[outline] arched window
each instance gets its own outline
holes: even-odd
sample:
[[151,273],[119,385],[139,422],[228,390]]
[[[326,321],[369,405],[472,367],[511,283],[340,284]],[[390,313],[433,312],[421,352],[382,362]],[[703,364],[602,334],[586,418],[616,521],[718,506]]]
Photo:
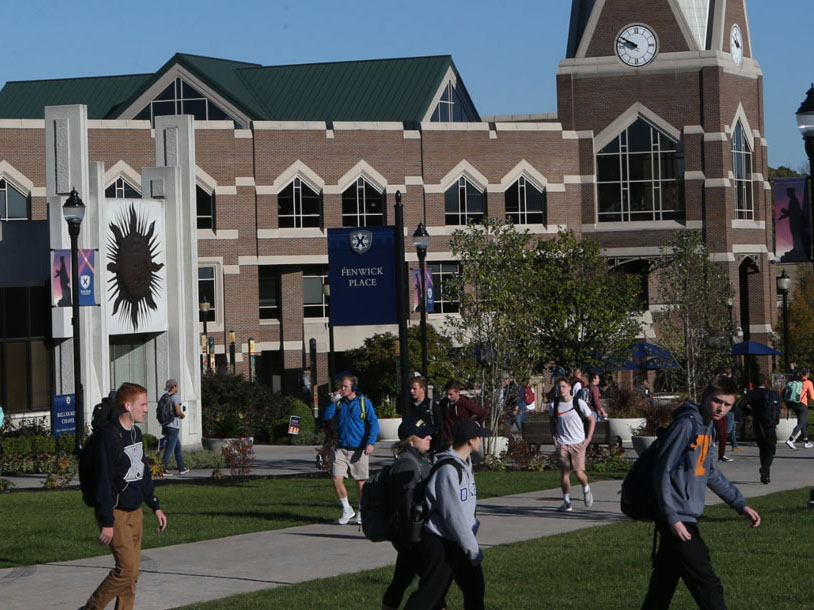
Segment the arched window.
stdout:
[[217,105],[179,76],[152,101],[139,112],[134,118],[138,120],[150,120],[153,125],[156,116],[189,114],[194,116],[194,120],[233,120],[236,129],[241,129],[242,125],[236,121]]
[[735,199],[736,219],[754,220],[754,213],[752,179],[752,152],[740,121],[737,121],[731,140],[732,162],[732,169],[734,177]]
[[30,219],[30,196],[22,193],[4,179],[0,179],[0,220],[26,220]]
[[278,227],[285,228],[320,227],[320,195],[299,178],[295,177],[293,181],[278,194]]
[[385,225],[385,196],[363,178],[359,177],[354,184],[342,193],[342,227],[381,226]]
[[672,139],[644,120],[639,118],[597,153],[598,222],[654,221],[663,220],[683,220],[685,207],[683,186],[684,158],[682,143]]
[[508,188],[505,193],[505,207],[506,219],[516,224],[546,224],[546,195],[544,190],[540,190],[523,176],[520,176],[517,181]]
[[485,216],[486,200],[485,193],[479,189],[463,176],[445,192],[445,225],[465,225],[471,222],[479,222]]
[[141,195],[138,190],[129,184],[124,178],[119,177],[109,186],[105,190],[105,197],[110,198],[123,198],[127,199],[136,198],[141,198]]
[[215,193],[207,190],[200,185],[196,185],[197,229],[215,229]]

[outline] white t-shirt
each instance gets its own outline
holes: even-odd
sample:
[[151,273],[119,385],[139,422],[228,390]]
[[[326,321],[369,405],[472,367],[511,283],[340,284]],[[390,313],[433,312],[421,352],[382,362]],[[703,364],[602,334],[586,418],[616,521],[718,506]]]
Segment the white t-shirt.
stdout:
[[[558,405],[558,428],[556,436],[556,440],[562,444],[577,444],[583,442],[586,438],[583,420],[580,416],[574,409],[573,400],[568,402],[560,401]],[[579,408],[585,418],[593,416],[585,401],[578,399]],[[549,404],[549,416],[554,417],[554,401]]]

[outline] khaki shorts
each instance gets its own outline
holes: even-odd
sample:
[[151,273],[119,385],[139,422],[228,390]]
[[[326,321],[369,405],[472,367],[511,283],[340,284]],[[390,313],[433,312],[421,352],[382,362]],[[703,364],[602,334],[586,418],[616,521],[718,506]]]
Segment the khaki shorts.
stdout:
[[584,471],[586,466],[586,460],[585,460],[587,445],[586,441],[575,444],[562,444],[558,445],[556,457],[559,468],[563,470],[574,471]]
[[335,451],[335,457],[331,474],[335,477],[345,477],[349,474],[355,480],[367,480],[369,477],[369,456],[365,453],[363,448],[357,449],[351,449],[337,448]]

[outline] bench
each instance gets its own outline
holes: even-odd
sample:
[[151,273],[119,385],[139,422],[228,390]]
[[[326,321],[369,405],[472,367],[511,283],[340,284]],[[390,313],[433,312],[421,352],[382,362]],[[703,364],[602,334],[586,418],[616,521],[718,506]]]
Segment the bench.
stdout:
[[[542,445],[553,445],[553,440],[550,421],[525,421],[522,426],[522,437],[531,445],[535,447],[539,450]],[[611,441],[609,431],[609,426],[607,421],[599,421],[596,425],[592,440],[592,444],[605,445],[610,445]]]

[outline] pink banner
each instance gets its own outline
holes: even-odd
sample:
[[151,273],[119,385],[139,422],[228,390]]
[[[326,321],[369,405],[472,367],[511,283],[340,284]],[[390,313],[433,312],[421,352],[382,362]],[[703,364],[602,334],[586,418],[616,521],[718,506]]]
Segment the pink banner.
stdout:
[[794,177],[792,178],[778,178],[773,181],[775,206],[775,253],[780,262],[786,263],[799,262],[805,262],[810,261],[811,236],[810,203],[808,193],[808,177]]

